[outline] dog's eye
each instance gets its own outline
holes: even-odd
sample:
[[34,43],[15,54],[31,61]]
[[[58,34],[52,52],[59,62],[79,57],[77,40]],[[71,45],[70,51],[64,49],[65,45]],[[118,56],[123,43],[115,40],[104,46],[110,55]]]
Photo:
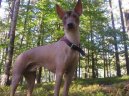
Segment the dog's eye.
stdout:
[[73,14],[73,16],[72,14],[73,18],[77,18],[77,15]]
[[65,21],[67,18],[66,14],[64,17]]

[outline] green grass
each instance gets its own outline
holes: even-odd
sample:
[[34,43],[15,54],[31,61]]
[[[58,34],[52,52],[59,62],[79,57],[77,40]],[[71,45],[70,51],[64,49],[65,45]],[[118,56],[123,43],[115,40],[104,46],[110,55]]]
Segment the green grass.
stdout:
[[[123,77],[117,77],[107,78],[91,79],[79,79],[72,82],[69,92],[69,96],[129,96],[129,92],[125,92],[123,89],[126,84],[129,83],[129,82],[126,81],[129,81],[129,76],[125,76]],[[33,94],[33,96],[53,96],[54,92],[53,93],[54,86],[54,82],[52,82],[48,83],[36,84],[35,87]],[[0,96],[9,96],[9,87],[3,86],[5,87],[0,86]],[[15,96],[25,96],[26,91],[26,87],[24,86],[19,86],[17,90],[17,95]],[[61,86],[61,93],[60,91],[61,96],[62,96],[62,93],[63,89]]]

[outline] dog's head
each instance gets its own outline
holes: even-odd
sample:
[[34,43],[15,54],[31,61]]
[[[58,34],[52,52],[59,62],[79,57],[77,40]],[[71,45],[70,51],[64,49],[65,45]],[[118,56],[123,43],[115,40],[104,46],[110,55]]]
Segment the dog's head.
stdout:
[[79,17],[82,13],[82,5],[81,0],[78,0],[78,1],[74,9],[75,10],[69,11],[65,11],[58,5],[56,5],[56,9],[57,13],[60,18],[61,20],[62,18],[64,29],[69,31],[73,31],[77,30],[77,29],[79,25]]

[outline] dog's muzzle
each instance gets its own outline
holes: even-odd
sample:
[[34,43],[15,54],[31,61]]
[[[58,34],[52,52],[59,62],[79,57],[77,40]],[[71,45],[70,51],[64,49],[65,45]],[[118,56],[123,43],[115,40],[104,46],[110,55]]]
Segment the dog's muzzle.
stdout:
[[68,28],[69,29],[73,29],[74,28],[74,24],[73,23],[69,23],[67,24]]

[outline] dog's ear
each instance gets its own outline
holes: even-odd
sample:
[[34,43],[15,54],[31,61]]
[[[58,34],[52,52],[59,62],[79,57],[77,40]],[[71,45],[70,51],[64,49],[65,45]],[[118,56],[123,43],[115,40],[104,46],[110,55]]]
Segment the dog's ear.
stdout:
[[82,13],[82,2],[83,1],[79,0],[78,1],[74,9],[75,12],[78,13],[79,17]]
[[65,12],[60,6],[56,4],[56,11],[58,15],[60,18],[61,19],[63,19],[63,17],[65,13]]

